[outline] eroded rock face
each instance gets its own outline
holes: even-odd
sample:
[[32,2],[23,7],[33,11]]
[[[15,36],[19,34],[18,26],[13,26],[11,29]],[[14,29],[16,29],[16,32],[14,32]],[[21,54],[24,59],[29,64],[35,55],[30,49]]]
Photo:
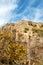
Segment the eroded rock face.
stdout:
[[[41,62],[43,64],[43,25],[42,25],[43,23],[34,23],[34,22],[29,22],[29,21],[20,21],[20,23],[15,24],[13,23],[13,24],[8,24],[2,27],[2,28],[0,28],[0,39],[1,41],[0,41],[0,52],[2,53],[0,54],[0,59],[4,57],[7,57],[7,54],[8,54],[7,48],[9,47],[9,42],[13,42],[14,43],[14,42],[20,42],[20,43],[24,43],[24,45],[26,45],[27,48],[27,53],[28,55],[27,56],[29,61],[29,52],[33,61],[34,60],[35,63],[37,61]],[[11,32],[9,33],[9,35],[5,35],[5,33]],[[4,35],[2,35],[4,31]],[[12,41],[12,40],[14,40]],[[1,32],[2,32],[2,33]],[[2,39],[2,40],[1,39]],[[30,48],[30,49],[29,48]]]

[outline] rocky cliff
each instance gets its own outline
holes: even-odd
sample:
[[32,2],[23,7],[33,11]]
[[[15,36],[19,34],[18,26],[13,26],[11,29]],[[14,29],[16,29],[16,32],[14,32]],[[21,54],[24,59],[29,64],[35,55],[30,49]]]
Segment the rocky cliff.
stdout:
[[[32,21],[25,21],[25,20],[23,20],[17,23],[10,23],[10,24],[7,24],[6,25],[0,28],[0,40],[2,39],[2,41],[0,41],[0,50],[2,50],[3,47],[3,43],[5,45],[4,49],[6,48],[7,45],[9,47],[9,39],[11,42],[15,43],[15,42],[18,42],[24,44],[27,47],[27,59],[30,60],[34,61],[34,64],[35,62],[40,62],[41,64],[43,64],[43,23],[38,22],[40,23],[32,22]],[[1,57],[1,54],[0,54],[0,57]],[[3,33],[5,34],[3,35]],[[7,33],[7,35],[5,33]],[[6,43],[7,42],[7,43]],[[4,51],[4,50],[3,50]],[[4,52],[3,53],[4,53]],[[3,55],[3,54],[2,55]],[[33,55],[32,54],[33,54]],[[31,56],[31,57],[30,57]]]

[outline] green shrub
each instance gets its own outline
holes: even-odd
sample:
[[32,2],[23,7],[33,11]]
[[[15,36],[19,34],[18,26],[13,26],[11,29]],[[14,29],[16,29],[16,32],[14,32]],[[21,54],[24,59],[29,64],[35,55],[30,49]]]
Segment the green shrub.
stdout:
[[26,34],[28,30],[29,32],[29,28],[25,28],[24,31]]
[[33,32],[38,34],[38,36],[43,36],[43,30],[37,29],[32,29]]

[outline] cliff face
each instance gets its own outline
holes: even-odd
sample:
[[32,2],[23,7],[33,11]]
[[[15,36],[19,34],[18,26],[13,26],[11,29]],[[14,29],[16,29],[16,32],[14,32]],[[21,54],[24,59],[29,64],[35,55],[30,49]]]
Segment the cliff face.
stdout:
[[[11,36],[11,40],[13,40],[13,44],[14,42],[20,42],[20,43],[23,43],[27,47],[27,58],[29,60],[29,50],[31,53],[30,55],[31,55],[32,60],[34,59],[34,62],[38,61],[41,62],[43,64],[42,62],[43,62],[43,23],[35,23],[35,22],[31,22],[31,21],[25,21],[24,20],[17,23],[15,25],[14,23],[7,24],[6,25],[0,28],[0,40],[1,38],[5,37],[3,40],[5,41],[0,42],[0,49],[1,49],[1,46],[2,44],[1,43],[5,44],[5,48],[8,45]],[[4,34],[7,33],[8,35],[6,35],[4,36],[4,35],[1,34],[4,32]],[[8,42],[7,44],[3,42]],[[7,38],[5,36],[7,36]],[[34,53],[36,54],[34,55]],[[33,54],[33,56],[31,54]],[[9,34],[8,33],[9,32]],[[12,33],[10,34],[10,33]],[[8,36],[10,36],[8,37]],[[29,48],[31,48],[29,49]],[[4,39],[5,39],[5,40]],[[1,56],[0,56],[1,57]],[[35,56],[35,57],[34,57]],[[36,60],[35,59],[36,59]]]
[[[28,21],[23,21],[25,20],[21,21],[15,24],[13,23],[7,24],[0,29],[5,32],[9,31],[10,32],[14,35],[15,33],[15,40],[18,41],[22,40],[21,41],[21,43],[23,39],[25,43],[26,42],[27,42],[30,34],[32,40],[34,41],[34,40],[37,36],[38,39],[36,40],[41,40],[39,41],[43,43],[43,23],[39,23]],[[19,40],[19,39],[20,39],[21,40]]]

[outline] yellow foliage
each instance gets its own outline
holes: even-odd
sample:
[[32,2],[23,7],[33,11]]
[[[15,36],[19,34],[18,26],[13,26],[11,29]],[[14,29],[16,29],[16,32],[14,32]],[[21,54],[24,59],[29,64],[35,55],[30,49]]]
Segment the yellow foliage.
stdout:
[[7,37],[11,37],[11,33],[10,32],[6,32],[5,35]]
[[[0,32],[0,48],[4,47],[3,48],[2,52],[3,50],[4,52],[6,55],[6,59],[9,60],[15,60],[20,61],[18,60],[23,60],[26,55],[26,47],[22,44],[17,42],[15,43],[14,44],[12,38],[13,40],[12,36],[13,37],[11,33],[12,32]],[[4,50],[5,50],[6,51],[4,51]],[[4,54],[3,53],[3,55],[4,55]]]
[[26,54],[26,47],[19,43],[11,43],[10,46],[10,50],[8,47],[9,54],[11,54],[11,58],[18,60],[19,58],[21,60],[22,58],[23,60]]
[[11,54],[8,54],[7,59],[9,60],[11,56]]
[[2,33],[4,32],[0,32],[0,35],[4,34]]
[[8,48],[8,51],[10,51],[10,48]]

